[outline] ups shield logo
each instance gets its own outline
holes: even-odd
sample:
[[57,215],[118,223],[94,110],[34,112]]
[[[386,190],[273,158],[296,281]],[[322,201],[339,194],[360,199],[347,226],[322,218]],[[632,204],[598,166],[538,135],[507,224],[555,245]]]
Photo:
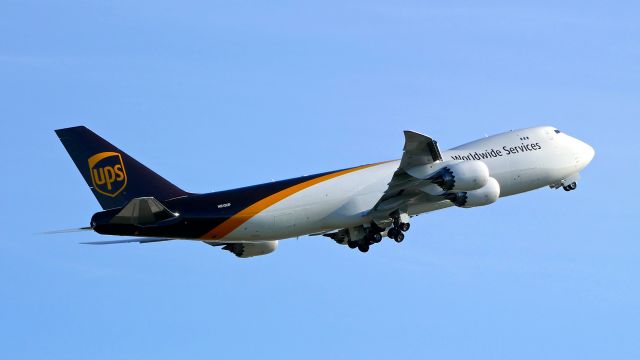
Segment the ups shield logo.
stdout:
[[102,152],[89,157],[88,162],[94,189],[100,193],[112,197],[116,196],[127,186],[127,177],[121,155],[115,152]]

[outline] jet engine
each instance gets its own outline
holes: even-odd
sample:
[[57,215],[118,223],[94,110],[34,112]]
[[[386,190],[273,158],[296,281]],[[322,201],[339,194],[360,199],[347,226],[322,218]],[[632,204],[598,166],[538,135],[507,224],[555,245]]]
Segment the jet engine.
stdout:
[[470,191],[483,188],[487,183],[490,178],[489,170],[485,163],[481,161],[463,161],[446,165],[438,170],[432,175],[425,179],[436,185],[445,191]]
[[485,185],[481,188],[476,190],[443,194],[445,198],[450,201],[456,206],[466,208],[488,205],[494,203],[499,198],[500,192],[500,187],[498,182],[493,177],[489,177]]
[[278,240],[274,241],[248,242],[229,243],[221,248],[228,251],[234,253],[238,257],[243,258],[247,258],[256,256],[265,255],[275,251],[278,246]]

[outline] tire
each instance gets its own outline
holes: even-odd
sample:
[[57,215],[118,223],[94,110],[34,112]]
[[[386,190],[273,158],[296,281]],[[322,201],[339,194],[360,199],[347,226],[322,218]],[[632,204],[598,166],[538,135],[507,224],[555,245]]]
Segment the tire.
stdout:
[[352,249],[356,249],[354,248],[358,247],[358,243],[353,241],[349,241],[351,240],[347,241],[347,246]]
[[363,253],[364,253],[368,252],[370,245],[366,243],[362,243],[358,245],[358,249]]
[[397,233],[397,229],[393,227],[388,230],[387,235],[390,239],[395,239],[395,237]]
[[410,223],[404,223],[400,224],[400,230],[403,232],[405,232],[409,230],[410,228]]
[[374,243],[379,243],[382,239],[382,235],[379,233],[375,233],[374,235],[373,233],[372,239]]
[[403,241],[405,236],[404,235],[402,232],[399,232],[394,238],[394,240],[398,243],[399,243]]

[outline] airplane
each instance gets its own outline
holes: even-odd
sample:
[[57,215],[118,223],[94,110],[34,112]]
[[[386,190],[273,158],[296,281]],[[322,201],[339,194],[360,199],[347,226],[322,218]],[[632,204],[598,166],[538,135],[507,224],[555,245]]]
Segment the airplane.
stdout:
[[469,208],[489,205],[501,198],[545,187],[575,191],[582,170],[594,159],[595,151],[591,146],[551,126],[530,127],[489,136],[443,151],[431,137],[412,131],[404,131],[405,143],[401,159],[370,164],[235,189],[208,193],[189,193],[179,188],[84,126],[54,130],[104,211],[93,214],[89,226],[77,230],[92,230],[98,234],[124,236],[128,239],[84,242],[88,244],[146,243],[175,240],[193,240],[224,249],[241,258],[246,258],[268,254],[276,250],[279,240],[308,235],[321,235],[364,253],[386,236],[398,243],[403,241],[413,216],[450,207]]

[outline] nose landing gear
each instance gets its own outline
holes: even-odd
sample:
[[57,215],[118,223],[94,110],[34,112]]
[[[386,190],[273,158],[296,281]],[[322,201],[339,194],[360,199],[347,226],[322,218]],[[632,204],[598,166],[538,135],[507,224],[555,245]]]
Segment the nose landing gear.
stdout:
[[553,189],[558,189],[561,187],[567,192],[575,190],[577,187],[577,183],[580,179],[580,173],[576,173],[572,175],[557,182],[550,184],[549,187]]

